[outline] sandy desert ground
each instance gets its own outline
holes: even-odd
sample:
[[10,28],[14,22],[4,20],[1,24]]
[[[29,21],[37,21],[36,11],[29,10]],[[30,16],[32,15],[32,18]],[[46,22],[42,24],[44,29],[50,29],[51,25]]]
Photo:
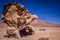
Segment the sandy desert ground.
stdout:
[[3,37],[6,33],[6,27],[0,27],[0,40],[39,40],[41,38],[49,38],[49,40],[60,40],[60,27],[40,27],[46,29],[43,31],[38,30],[41,28],[34,27],[35,33],[34,35],[29,35],[25,37],[20,38],[22,39],[13,38],[9,38]]

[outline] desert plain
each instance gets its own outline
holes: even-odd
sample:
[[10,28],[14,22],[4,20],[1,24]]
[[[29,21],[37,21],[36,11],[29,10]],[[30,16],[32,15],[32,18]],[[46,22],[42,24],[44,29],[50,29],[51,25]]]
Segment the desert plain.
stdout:
[[[24,37],[19,38],[21,39],[13,38],[8,38],[3,36],[6,35],[6,28],[8,28],[4,25],[0,24],[1,25],[3,26],[0,26],[0,40],[38,40],[42,38],[48,38],[50,40],[60,40],[60,27],[37,27],[33,26],[33,28],[35,32],[35,34],[26,36]],[[41,28],[46,29],[44,30],[40,30]]]

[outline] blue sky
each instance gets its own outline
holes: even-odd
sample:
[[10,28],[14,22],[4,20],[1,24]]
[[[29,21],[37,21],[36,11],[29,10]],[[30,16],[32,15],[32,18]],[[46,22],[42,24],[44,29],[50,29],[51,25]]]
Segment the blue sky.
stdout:
[[39,18],[38,19],[49,22],[57,24],[60,24],[60,1],[58,0],[0,0],[0,19],[1,21],[1,17],[4,5],[10,3],[14,2],[18,2],[22,4],[22,6],[23,4],[25,8],[28,9],[31,14],[36,14]]

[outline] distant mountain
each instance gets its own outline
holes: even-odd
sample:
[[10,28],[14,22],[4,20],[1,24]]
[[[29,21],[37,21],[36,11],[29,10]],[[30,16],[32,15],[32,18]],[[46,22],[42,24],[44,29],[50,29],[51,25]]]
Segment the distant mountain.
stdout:
[[31,25],[39,27],[60,27],[60,24],[55,24],[47,22],[40,20],[34,20],[31,24]]
[[0,28],[3,28],[7,26],[5,23],[1,23],[0,21]]
[[[35,20],[30,24],[36,27],[60,27],[60,24],[55,24],[47,22],[40,20]],[[5,27],[8,26],[4,23],[1,23],[0,21],[0,29],[1,27]]]

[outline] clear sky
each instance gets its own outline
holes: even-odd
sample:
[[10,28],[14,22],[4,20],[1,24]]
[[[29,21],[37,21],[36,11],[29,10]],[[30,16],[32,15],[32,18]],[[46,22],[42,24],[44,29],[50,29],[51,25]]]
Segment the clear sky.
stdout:
[[53,23],[58,24],[60,24],[60,1],[58,0],[0,0],[0,19],[1,21],[1,17],[4,5],[10,3],[14,2],[18,2],[22,4],[22,6],[23,4],[25,8],[28,9],[31,14],[35,14],[40,18],[38,19],[42,20]]

